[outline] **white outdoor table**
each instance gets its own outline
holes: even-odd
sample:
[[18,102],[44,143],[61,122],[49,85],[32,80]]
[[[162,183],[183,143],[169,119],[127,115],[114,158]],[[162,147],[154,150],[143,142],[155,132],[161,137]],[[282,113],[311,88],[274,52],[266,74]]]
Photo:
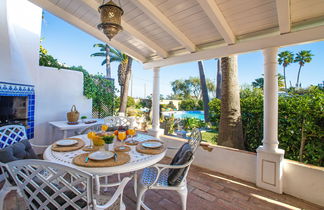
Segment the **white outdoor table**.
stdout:
[[92,120],[96,120],[97,122],[89,124],[87,124],[83,122],[79,122],[79,124],[71,125],[67,124],[67,121],[59,121],[49,122],[49,123],[52,127],[52,136],[54,136],[55,129],[57,129],[63,132],[63,138],[67,138],[67,132],[70,130],[77,130],[86,128],[90,126],[100,124],[104,124],[104,119],[89,119],[88,121]]
[[[88,172],[94,175],[101,176],[108,176],[110,175],[137,171],[153,165],[162,160],[166,153],[166,151],[156,155],[149,155],[140,153],[136,151],[136,146],[130,146],[131,150],[127,153],[130,155],[130,161],[127,163],[122,165],[110,167],[85,167],[77,166],[72,163],[72,159],[76,156],[83,153],[88,153],[81,149],[79,150],[67,152],[56,152],[51,150],[51,145],[45,151],[43,156],[45,160],[62,164]],[[153,139],[157,139],[151,136],[143,134],[138,134],[134,138],[139,141],[143,141]],[[80,138],[84,141],[87,146],[90,142],[86,135],[80,135],[78,136],[73,136],[76,138]]]

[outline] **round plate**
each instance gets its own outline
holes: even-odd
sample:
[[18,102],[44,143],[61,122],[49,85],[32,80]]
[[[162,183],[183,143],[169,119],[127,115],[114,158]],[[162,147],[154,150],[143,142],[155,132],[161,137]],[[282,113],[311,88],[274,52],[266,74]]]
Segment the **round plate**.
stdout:
[[162,146],[162,143],[160,142],[146,142],[142,143],[142,146],[148,148],[158,148]]
[[106,160],[112,158],[114,155],[114,153],[109,151],[99,151],[91,153],[88,157],[90,158],[88,159],[97,160]]
[[60,140],[55,143],[59,146],[71,146],[76,144],[79,142],[76,140],[72,140],[67,139],[63,140]]

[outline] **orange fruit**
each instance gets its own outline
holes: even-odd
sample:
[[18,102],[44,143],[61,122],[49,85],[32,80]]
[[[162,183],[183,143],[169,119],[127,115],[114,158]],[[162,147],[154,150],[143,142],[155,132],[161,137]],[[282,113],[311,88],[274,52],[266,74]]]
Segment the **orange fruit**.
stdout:
[[114,135],[118,135],[118,130],[115,130],[114,133]]

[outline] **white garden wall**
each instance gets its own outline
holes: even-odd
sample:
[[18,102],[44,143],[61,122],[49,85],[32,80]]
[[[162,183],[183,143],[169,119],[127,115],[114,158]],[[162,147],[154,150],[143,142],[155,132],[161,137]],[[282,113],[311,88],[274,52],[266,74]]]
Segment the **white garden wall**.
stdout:
[[36,102],[35,117],[36,121],[35,126],[36,128],[34,141],[38,144],[49,144],[52,138],[57,139],[61,137],[51,137],[52,133],[48,123],[50,121],[55,121],[66,120],[66,113],[71,110],[72,105],[75,105],[80,113],[80,116],[85,115],[91,118],[92,108],[92,100],[86,98],[83,94],[83,75],[81,72],[66,70],[60,70],[53,68],[43,67],[39,67],[37,78],[36,89]]
[[[195,156],[194,165],[235,177],[249,182],[256,183],[256,153],[248,152],[230,148],[219,146],[208,146],[214,149],[210,152],[199,147],[196,152]],[[283,172],[283,192],[299,198],[319,205],[324,206],[324,196],[323,192],[324,186],[324,168],[307,165],[298,163],[298,162],[285,159],[285,162]],[[168,147],[175,147],[179,148],[186,140],[179,138],[164,135],[164,136],[159,137],[167,143]],[[173,157],[177,150],[168,150],[167,156]]]

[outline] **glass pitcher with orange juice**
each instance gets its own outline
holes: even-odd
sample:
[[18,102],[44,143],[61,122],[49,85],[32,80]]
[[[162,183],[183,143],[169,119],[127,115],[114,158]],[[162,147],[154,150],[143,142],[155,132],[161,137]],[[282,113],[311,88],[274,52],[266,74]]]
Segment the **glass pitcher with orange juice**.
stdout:
[[96,134],[94,131],[89,131],[91,132],[88,132],[87,136],[90,141],[90,145],[88,146],[87,147],[87,148],[92,149],[93,147],[93,139],[95,138]]

